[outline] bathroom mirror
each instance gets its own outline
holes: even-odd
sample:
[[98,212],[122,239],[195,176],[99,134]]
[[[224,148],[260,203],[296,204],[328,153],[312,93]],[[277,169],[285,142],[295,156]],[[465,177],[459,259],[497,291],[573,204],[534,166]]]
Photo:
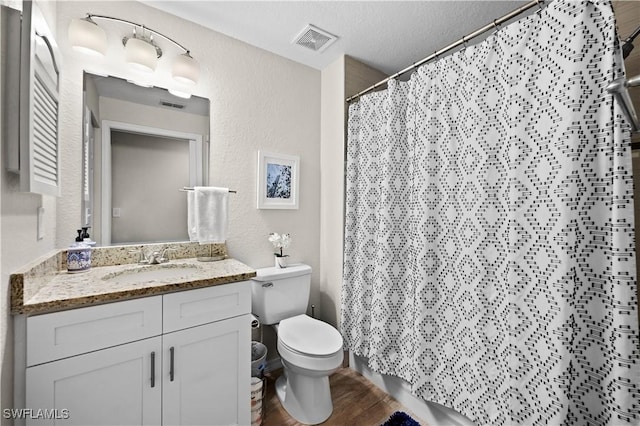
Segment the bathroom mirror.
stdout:
[[187,241],[187,197],[182,188],[208,184],[209,130],[209,100],[195,96],[185,99],[172,95],[166,89],[155,87],[143,87],[112,76],[100,76],[84,72],[83,133],[82,220],[84,226],[90,226],[90,237],[100,245],[177,241]]

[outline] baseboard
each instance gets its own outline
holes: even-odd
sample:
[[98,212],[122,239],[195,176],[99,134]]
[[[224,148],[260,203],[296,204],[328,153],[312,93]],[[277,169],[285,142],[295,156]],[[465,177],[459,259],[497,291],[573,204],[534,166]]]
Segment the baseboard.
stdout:
[[433,402],[425,401],[411,394],[409,384],[400,378],[380,374],[373,371],[368,367],[366,358],[359,357],[349,353],[350,367],[361,374],[373,383],[379,388],[391,396],[427,423],[431,425],[464,426],[477,426],[471,420],[459,413],[442,405]]

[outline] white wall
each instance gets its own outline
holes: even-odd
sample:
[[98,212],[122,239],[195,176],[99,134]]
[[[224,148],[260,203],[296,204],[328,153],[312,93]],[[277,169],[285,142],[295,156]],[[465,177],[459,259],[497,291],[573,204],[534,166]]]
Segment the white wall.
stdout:
[[338,325],[340,321],[340,304],[342,277],[343,249],[344,203],[344,158],[345,140],[344,136],[345,92],[345,57],[343,56],[322,71],[321,76],[321,154],[320,158],[321,166],[321,214],[320,223],[321,231],[320,260],[322,267],[320,279],[322,318],[334,325]]

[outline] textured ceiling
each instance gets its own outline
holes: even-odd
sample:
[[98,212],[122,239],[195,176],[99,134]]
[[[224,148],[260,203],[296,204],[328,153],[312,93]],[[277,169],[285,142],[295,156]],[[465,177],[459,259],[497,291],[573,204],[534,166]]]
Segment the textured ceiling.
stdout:
[[[145,0],[144,3],[271,52],[317,69],[323,69],[345,53],[389,75],[423,58],[526,3],[522,1],[280,1],[209,1],[205,0],[187,1]],[[335,43],[320,54],[291,43],[308,23],[339,37]]]

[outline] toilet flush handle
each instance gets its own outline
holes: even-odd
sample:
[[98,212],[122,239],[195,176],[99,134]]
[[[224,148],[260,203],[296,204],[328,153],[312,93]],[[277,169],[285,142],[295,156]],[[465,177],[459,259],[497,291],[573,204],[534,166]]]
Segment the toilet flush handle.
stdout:
[[265,281],[263,281],[253,278],[252,277],[252,281],[256,281],[254,282],[260,283],[263,288],[273,287],[273,282]]

